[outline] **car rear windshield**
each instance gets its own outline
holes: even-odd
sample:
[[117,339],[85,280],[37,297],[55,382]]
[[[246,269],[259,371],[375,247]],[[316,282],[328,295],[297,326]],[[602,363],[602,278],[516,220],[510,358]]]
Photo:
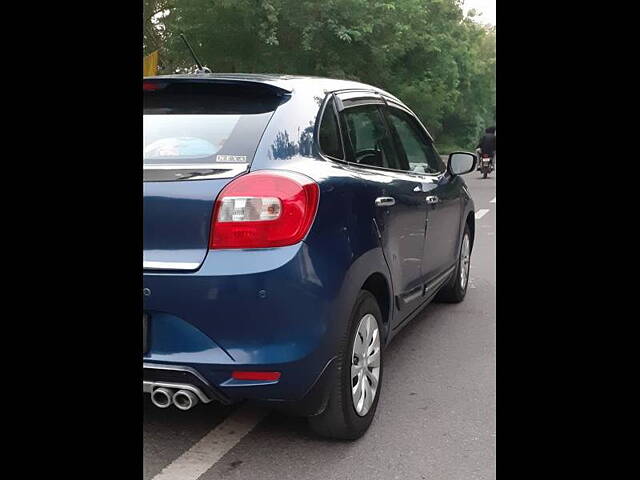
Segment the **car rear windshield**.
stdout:
[[281,97],[265,89],[232,84],[176,83],[149,82],[144,88],[143,127],[143,156],[145,164],[199,164],[222,163],[250,163],[259,141],[273,113],[281,101]]

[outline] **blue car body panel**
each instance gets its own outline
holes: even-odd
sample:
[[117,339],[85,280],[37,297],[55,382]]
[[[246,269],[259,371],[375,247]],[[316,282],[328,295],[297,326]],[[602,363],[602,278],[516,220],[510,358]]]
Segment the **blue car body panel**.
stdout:
[[[402,190],[405,181],[396,172],[378,171],[327,160],[318,149],[316,138],[317,119],[328,93],[339,90],[364,88],[384,93],[378,89],[354,82],[319,79],[295,79],[249,76],[244,81],[267,82],[287,92],[264,131],[249,171],[277,169],[301,173],[316,181],[321,192],[316,218],[305,240],[292,246],[264,249],[208,250],[212,210],[217,195],[231,179],[173,182],[144,182],[144,260],[198,264],[192,271],[144,271],[144,287],[150,291],[144,298],[144,310],[150,315],[149,348],[143,358],[145,364],[180,365],[196,369],[208,382],[232,400],[253,399],[293,402],[303,399],[333,362],[357,296],[366,281],[375,275],[383,280],[388,300],[383,327],[385,342],[389,342],[404,322],[422,308],[433,297],[400,295],[431,281],[452,266],[445,259],[455,257],[465,222],[473,218],[473,204],[460,177],[443,174],[418,183],[422,197],[418,200]],[[438,229],[412,243],[396,236],[400,228],[423,227],[428,220],[427,209],[417,215],[409,207],[392,217],[373,204],[382,191],[395,191],[410,206],[433,189],[445,202]],[[246,382],[231,379],[231,371],[246,369],[278,371],[283,374],[277,382]],[[401,282],[391,273],[401,270],[407,258],[416,262],[413,281]],[[243,81],[241,76],[231,76],[224,81]],[[456,231],[454,240],[439,237]],[[423,258],[408,255],[417,250]],[[436,261],[429,251],[438,251]]]
[[229,181],[228,178],[187,182],[144,182],[143,187],[143,257],[144,261],[165,262],[182,262],[200,265],[208,252],[209,234],[213,203],[218,194]]

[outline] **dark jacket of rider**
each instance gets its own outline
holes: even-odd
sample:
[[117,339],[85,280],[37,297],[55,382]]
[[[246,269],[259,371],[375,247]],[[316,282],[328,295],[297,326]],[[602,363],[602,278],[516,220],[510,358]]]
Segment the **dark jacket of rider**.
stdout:
[[489,154],[492,158],[495,153],[496,149],[496,140],[495,127],[490,127],[485,130],[485,134],[483,136],[480,140],[476,148],[480,148],[482,153]]

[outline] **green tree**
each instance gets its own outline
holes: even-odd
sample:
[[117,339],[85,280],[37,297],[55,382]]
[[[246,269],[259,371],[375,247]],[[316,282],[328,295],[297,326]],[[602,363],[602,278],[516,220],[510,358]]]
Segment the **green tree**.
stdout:
[[495,29],[482,26],[463,15],[460,0],[144,0],[145,19],[144,52],[160,49],[161,73],[192,70],[194,63],[179,36],[182,32],[188,37],[204,63],[217,72],[272,72],[352,79],[379,86],[398,96],[418,114],[442,146],[472,148],[482,128],[495,121]]

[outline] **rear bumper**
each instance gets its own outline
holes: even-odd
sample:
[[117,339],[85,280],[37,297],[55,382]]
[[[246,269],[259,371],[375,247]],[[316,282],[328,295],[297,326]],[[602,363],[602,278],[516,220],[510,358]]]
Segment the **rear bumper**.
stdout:
[[[197,371],[189,367],[172,365],[150,364],[143,364],[143,392],[150,394],[157,388],[167,388],[175,390],[188,390],[194,393],[202,403],[206,404],[215,401],[224,405],[232,404],[237,398],[233,400],[202,378]],[[301,399],[293,400],[285,400],[270,398],[260,394],[260,390],[254,390],[252,397],[258,401],[295,415],[311,416],[320,413],[325,409],[329,396],[331,384],[335,376],[335,368],[336,358],[329,362],[310,388]],[[166,375],[177,372],[185,373],[179,380],[175,375]]]
[[[225,403],[246,399],[267,400],[284,405],[308,401],[311,406],[307,413],[325,400],[317,392],[330,376],[341,324],[335,303],[341,283],[339,272],[326,273],[313,263],[307,244],[301,243],[290,247],[261,250],[230,250],[210,251],[200,269],[194,273],[144,272],[144,287],[151,292],[144,299],[145,312],[150,315],[148,334],[148,352],[143,356],[145,376],[155,372],[156,381],[178,380],[157,375],[163,367],[179,367],[204,383],[198,387],[212,399]],[[233,370],[258,370],[279,371],[282,375],[277,382],[242,381],[231,378]],[[155,379],[148,378],[146,388]]]

